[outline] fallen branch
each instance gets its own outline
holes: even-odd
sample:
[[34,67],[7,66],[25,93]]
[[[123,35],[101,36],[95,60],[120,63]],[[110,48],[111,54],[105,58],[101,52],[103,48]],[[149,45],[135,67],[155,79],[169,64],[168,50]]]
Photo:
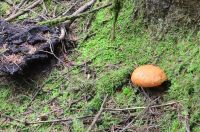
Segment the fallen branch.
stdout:
[[82,6],[76,11],[72,14],[72,16],[77,15],[85,11],[93,5],[97,0],[92,0],[90,1],[84,5]]
[[[94,5],[97,0],[92,0],[90,1],[84,5],[82,6],[76,11],[71,15],[74,16],[75,16],[86,11],[88,9],[93,5]],[[66,26],[69,26],[73,23],[76,18],[74,19],[69,20],[71,21],[64,22],[65,27]]]
[[88,128],[86,132],[90,132],[94,126],[96,122],[101,115],[104,109],[104,106],[106,102],[108,96],[107,94],[104,98],[103,102],[99,111],[94,118],[94,119],[91,124]]
[[13,15],[18,12],[18,11],[24,4],[28,2],[27,0],[21,0],[21,2],[17,5],[12,13],[12,15]]
[[20,11],[13,15],[12,15],[5,19],[5,21],[10,21],[21,15],[22,15],[27,12],[31,10],[30,9],[34,8],[35,7],[39,4],[41,4],[43,0],[38,0],[28,6],[26,9]]
[[[72,21],[76,19],[77,18],[72,17],[75,16],[83,12],[94,4],[97,0],[92,0],[86,3],[86,4],[82,6],[76,11],[71,15],[69,16],[62,17],[60,16],[52,20],[48,20],[50,21],[54,21],[54,20],[56,21],[52,23],[56,23],[54,24],[51,23],[50,25],[54,25],[58,23],[59,24],[66,21],[67,20],[72,20]],[[49,25],[48,23],[47,25]]]
[[74,21],[75,19],[79,18],[84,17],[89,14],[94,13],[100,10],[108,7],[112,5],[111,4],[107,4],[107,5],[102,6],[87,12],[82,13],[78,14],[77,15],[77,11],[71,15],[69,16],[60,17],[50,20],[39,22],[38,25],[55,25],[60,24],[68,20]]

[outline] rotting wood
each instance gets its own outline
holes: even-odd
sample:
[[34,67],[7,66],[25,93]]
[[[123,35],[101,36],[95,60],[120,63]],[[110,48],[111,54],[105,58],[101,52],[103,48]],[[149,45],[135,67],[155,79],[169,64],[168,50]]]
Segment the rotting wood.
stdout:
[[30,65],[30,63],[37,62],[48,59],[51,55],[46,53],[45,51],[51,51],[52,53],[52,47],[54,50],[58,46],[60,42],[59,38],[58,38],[60,33],[57,29],[53,28],[50,28],[46,26],[24,25],[17,25],[11,24],[2,20],[0,20],[0,32],[1,30],[0,39],[0,47],[1,51],[0,60],[1,61],[0,66],[0,70],[1,72],[5,72],[13,75],[18,73],[22,71],[27,65]]

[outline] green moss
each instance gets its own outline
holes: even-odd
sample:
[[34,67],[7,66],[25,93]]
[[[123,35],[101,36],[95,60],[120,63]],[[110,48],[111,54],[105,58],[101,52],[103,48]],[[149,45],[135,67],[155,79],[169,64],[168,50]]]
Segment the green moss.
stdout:
[[140,94],[136,94],[136,90],[135,90],[131,87],[127,86],[129,87],[125,86],[127,87],[123,87],[122,90],[123,91],[117,92],[114,94],[114,98],[116,102],[120,107],[121,108],[135,107],[139,106],[143,106],[145,105],[144,96],[143,98]]
[[73,126],[73,131],[76,132],[83,132],[87,130],[85,129],[83,123],[79,120],[73,120],[73,124],[72,128]]
[[93,111],[98,111],[100,109],[101,105],[102,102],[101,97],[98,93],[88,104],[87,109],[87,113],[91,113]]
[[7,13],[10,9],[10,7],[7,3],[3,2],[0,2],[0,17],[6,16],[4,15],[7,14]]
[[99,124],[98,130],[101,131],[105,131],[103,130],[108,129],[113,126],[118,124],[120,121],[118,118],[114,117],[111,113],[106,113],[106,112],[102,114],[102,122],[103,123]]
[[199,132],[200,131],[200,127],[195,127],[197,128],[193,129],[193,132]]
[[[92,65],[100,67],[97,70],[101,72],[100,77],[97,82],[95,87],[97,93],[105,94],[106,93],[113,94],[118,90],[122,88],[123,84],[129,80],[131,73],[135,66],[144,64],[151,63],[158,65],[164,69],[168,77],[172,84],[168,92],[164,97],[164,101],[176,100],[181,102],[183,105],[183,115],[189,112],[196,113],[191,115],[191,122],[193,121],[197,122],[198,118],[197,106],[199,110],[199,106],[194,102],[198,102],[199,98],[198,94],[199,92],[199,88],[200,83],[199,79],[200,71],[199,65],[200,49],[198,48],[199,38],[189,33],[188,34],[178,38],[172,34],[167,34],[164,41],[156,41],[152,40],[150,35],[149,30],[144,28],[140,20],[137,20],[133,23],[130,18],[132,11],[128,5],[130,5],[130,1],[126,1],[125,6],[120,15],[117,28],[117,37],[114,43],[110,41],[110,32],[112,23],[110,21],[104,25],[102,21],[106,18],[113,17],[108,15],[107,11],[105,11],[98,13],[97,17],[92,27],[96,35],[87,42],[80,47],[79,51],[81,51],[82,55],[79,59],[83,60],[95,57]],[[131,92],[125,88],[121,93],[114,94],[114,95],[119,106],[131,106],[133,103],[133,100],[128,98],[125,94],[129,94]],[[118,62],[123,62],[123,65],[118,65],[119,69],[113,70],[108,68],[104,65],[114,64],[113,65],[120,63]],[[143,98],[138,99],[139,95],[133,95],[137,97],[134,101],[138,106],[145,105]],[[172,129],[176,129],[176,125],[177,117],[173,117],[173,114],[165,115],[170,117],[170,120],[174,121]],[[171,125],[169,123],[168,126],[163,125],[163,130]],[[185,126],[180,126],[179,130],[183,130]],[[179,32],[182,32],[181,28]],[[103,25],[103,30],[101,27]]]
[[121,89],[121,87],[129,81],[130,75],[130,67],[124,67],[117,70],[112,70],[108,72],[101,77],[100,78],[97,82],[96,85],[96,89],[98,94],[113,94],[117,89]]

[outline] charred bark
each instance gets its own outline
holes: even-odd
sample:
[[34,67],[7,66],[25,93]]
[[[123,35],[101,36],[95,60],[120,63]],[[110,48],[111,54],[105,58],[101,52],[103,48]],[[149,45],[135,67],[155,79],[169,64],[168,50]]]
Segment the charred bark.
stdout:
[[45,61],[52,57],[52,54],[47,53],[49,52],[55,52],[59,45],[60,45],[59,32],[56,28],[50,28],[46,26],[26,25],[17,25],[11,24],[0,19],[0,71],[14,75],[23,72],[23,68],[24,69],[28,67],[32,64],[36,64],[38,62]]

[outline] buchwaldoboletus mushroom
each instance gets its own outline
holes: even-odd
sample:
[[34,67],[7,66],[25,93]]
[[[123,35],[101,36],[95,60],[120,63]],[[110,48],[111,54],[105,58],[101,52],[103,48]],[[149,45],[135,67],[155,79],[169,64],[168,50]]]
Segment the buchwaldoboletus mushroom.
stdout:
[[165,73],[160,67],[152,65],[144,65],[139,67],[134,70],[131,76],[131,80],[134,85],[141,87],[147,88],[160,86],[163,82],[167,81],[167,77]]

